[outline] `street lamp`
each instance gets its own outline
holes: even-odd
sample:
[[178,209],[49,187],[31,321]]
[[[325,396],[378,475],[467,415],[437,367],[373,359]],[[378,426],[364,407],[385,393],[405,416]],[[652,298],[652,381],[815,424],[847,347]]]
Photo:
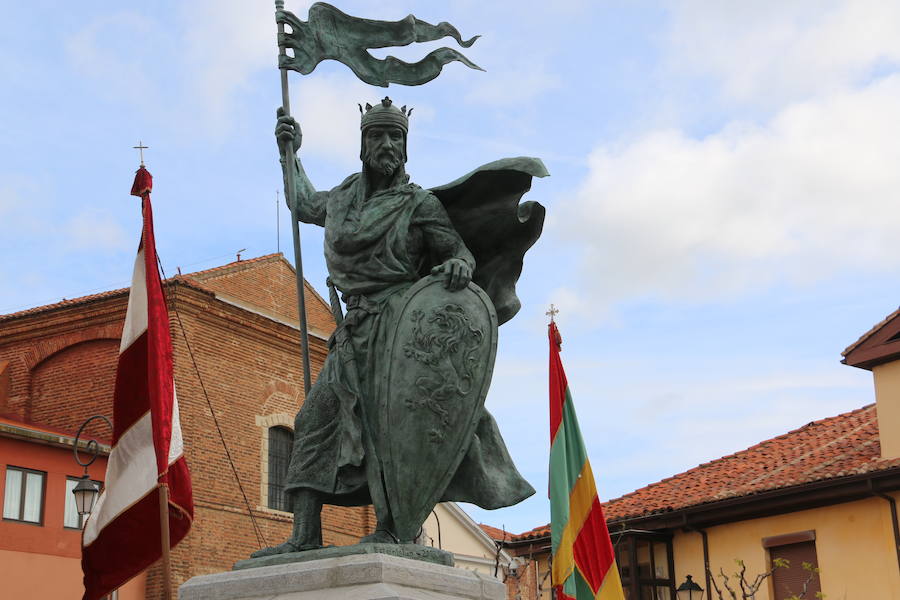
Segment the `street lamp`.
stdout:
[[98,442],[92,439],[87,442],[85,448],[92,456],[84,463],[78,453],[80,436],[87,425],[95,419],[101,419],[105,421],[112,431],[112,423],[104,415],[95,415],[88,418],[80,427],[76,435],[73,450],[76,462],[84,468],[84,473],[77,483],[73,490],[78,514],[84,517],[90,515],[100,491],[99,486],[89,478],[88,468],[96,459],[100,450]]
[[89,479],[89,475],[85,474],[78,481],[72,492],[74,496],[78,513],[82,517],[90,515],[99,493],[99,486]]
[[703,595],[703,589],[697,583],[693,581],[691,575],[687,575],[685,580],[676,590],[678,600],[701,600]]

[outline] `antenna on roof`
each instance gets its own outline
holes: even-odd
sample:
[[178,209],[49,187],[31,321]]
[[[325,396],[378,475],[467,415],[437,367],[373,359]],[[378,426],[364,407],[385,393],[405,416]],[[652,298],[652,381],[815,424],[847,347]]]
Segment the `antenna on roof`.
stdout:
[[240,262],[241,260],[241,253],[246,251],[248,249],[244,248],[239,250],[236,253],[237,258],[237,262]]

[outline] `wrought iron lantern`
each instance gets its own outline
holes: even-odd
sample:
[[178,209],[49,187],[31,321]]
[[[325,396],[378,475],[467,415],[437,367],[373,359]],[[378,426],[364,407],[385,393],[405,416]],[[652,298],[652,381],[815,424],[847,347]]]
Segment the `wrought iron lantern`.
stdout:
[[91,480],[86,473],[77,483],[72,492],[75,498],[77,510],[79,515],[84,516],[90,515],[100,491],[96,483]]
[[100,493],[99,486],[89,478],[88,468],[96,459],[100,451],[100,447],[96,440],[91,439],[86,443],[85,448],[91,455],[88,460],[82,461],[79,452],[79,440],[84,429],[90,422],[96,419],[103,419],[112,430],[112,423],[104,415],[95,415],[88,418],[80,427],[76,435],[73,450],[76,462],[84,468],[84,472],[73,490],[78,514],[84,517],[89,516]]
[[704,590],[697,583],[693,581],[691,575],[687,575],[685,581],[676,589],[678,600],[702,600]]

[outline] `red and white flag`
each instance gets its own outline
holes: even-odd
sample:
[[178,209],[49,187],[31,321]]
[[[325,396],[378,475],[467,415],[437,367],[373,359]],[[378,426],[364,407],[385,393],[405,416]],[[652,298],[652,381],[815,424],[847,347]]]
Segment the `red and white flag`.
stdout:
[[137,172],[131,194],[143,198],[143,232],[136,259],[119,355],[113,404],[114,424],[112,447],[108,460],[105,487],[84,529],[82,543],[82,562],[85,590],[83,600],[97,600],[125,583],[162,557],[162,532],[161,487],[168,487],[168,514],[170,547],[175,546],[189,531],[193,516],[193,503],[190,476],[184,456],[177,398],[174,386],[172,349],[167,308],[157,264],[150,197],[152,177],[142,165]]

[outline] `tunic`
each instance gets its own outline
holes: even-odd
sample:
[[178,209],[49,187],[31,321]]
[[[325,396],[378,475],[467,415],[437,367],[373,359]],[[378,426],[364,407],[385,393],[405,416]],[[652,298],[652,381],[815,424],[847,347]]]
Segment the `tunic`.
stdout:
[[[430,192],[410,183],[402,170],[391,187],[366,198],[365,173],[353,174],[331,191],[317,192],[300,205],[299,220],[325,227],[325,255],[331,281],[342,293],[348,310],[339,328],[348,334],[342,347],[337,330],[329,342],[330,350],[323,368],[295,419],[295,438],[285,490],[311,489],[323,494],[325,503],[349,506],[372,504],[367,478],[381,470],[371,468],[377,461],[370,450],[383,444],[374,414],[379,404],[373,383],[386,353],[388,327],[392,324],[404,292],[432,267],[452,258],[463,260],[474,270],[474,259],[449,219],[442,203]],[[514,505],[535,492],[516,470],[493,418],[484,408],[469,448],[441,500],[469,502],[488,509]],[[364,444],[364,429],[373,444]]]

